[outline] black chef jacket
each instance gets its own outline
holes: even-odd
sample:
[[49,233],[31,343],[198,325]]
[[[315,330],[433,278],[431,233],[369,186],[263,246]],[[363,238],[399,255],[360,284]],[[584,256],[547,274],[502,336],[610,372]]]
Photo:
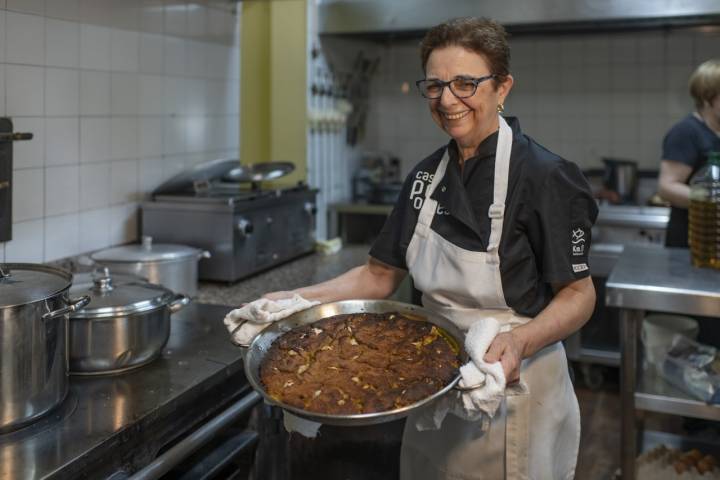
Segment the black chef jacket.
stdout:
[[[552,299],[551,283],[566,283],[589,275],[588,256],[591,239],[591,228],[597,216],[597,207],[586,179],[576,165],[552,153],[521,132],[518,120],[508,116],[507,121],[513,132],[513,136],[503,230],[499,248],[501,278],[507,305],[520,315],[536,316]],[[391,266],[406,269],[406,251],[413,234],[424,195],[446,150],[450,157],[446,174],[432,195],[441,207],[432,220],[431,229],[460,248],[472,251],[486,251],[490,232],[489,208],[493,199],[494,165],[498,135],[497,131],[480,144],[474,157],[467,159],[461,172],[454,140],[419,163],[406,178],[399,199],[370,251],[371,256]]]

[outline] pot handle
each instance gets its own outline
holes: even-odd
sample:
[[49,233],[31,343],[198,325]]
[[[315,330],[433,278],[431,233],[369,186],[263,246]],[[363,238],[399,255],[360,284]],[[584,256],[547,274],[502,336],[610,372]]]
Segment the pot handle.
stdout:
[[203,250],[198,253],[198,260],[206,258],[211,258],[211,256],[212,256],[210,252],[206,250]]
[[176,294],[174,298],[168,305],[171,315],[179,311],[191,302],[191,298],[183,294]]
[[42,320],[49,320],[59,316],[74,312],[83,308],[90,303],[90,296],[81,296],[80,298],[69,301],[67,306],[60,309],[49,312],[41,316]]

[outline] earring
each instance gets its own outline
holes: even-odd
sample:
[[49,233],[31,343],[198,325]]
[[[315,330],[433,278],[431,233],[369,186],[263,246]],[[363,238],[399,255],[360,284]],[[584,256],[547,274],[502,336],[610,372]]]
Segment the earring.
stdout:
[[500,113],[504,112],[504,105],[501,103],[497,105],[497,112]]

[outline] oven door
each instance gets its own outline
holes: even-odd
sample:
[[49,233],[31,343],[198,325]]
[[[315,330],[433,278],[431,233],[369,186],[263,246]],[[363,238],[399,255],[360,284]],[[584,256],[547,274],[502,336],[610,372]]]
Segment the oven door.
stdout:
[[[201,423],[198,427],[182,434],[161,448],[154,460],[128,478],[135,480],[163,480],[247,478],[252,474],[261,474],[258,478],[278,478],[272,475],[265,475],[268,471],[259,472],[258,468],[269,468],[270,462],[257,463],[260,454],[259,443],[267,443],[273,437],[268,430],[271,421],[268,407],[260,403],[261,397],[254,391],[246,389],[244,394],[218,414]],[[110,478],[116,480],[129,477],[118,474]],[[276,424],[270,431],[278,429]]]

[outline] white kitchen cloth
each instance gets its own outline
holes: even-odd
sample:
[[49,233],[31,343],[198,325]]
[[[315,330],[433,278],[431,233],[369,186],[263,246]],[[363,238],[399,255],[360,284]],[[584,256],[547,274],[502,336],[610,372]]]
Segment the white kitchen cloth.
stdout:
[[487,414],[491,419],[497,410],[503,398],[506,382],[502,365],[499,361],[494,363],[488,363],[484,361],[484,357],[490,345],[500,330],[500,323],[494,317],[488,317],[475,322],[469,329],[465,339],[465,349],[472,360],[460,367],[461,379],[458,384],[462,387],[470,387],[474,385],[483,385],[462,395],[463,407],[469,419],[476,419],[482,414]]
[[318,431],[322,424],[305,419],[292,414],[286,411],[283,411],[284,416],[283,421],[286,431],[291,432],[296,432],[308,438],[316,438]]
[[483,430],[489,425],[489,421],[495,414],[505,394],[506,381],[501,362],[489,363],[485,362],[483,358],[492,342],[500,330],[500,324],[494,317],[486,317],[472,324],[466,335],[465,342],[465,348],[470,358],[469,362],[460,367],[461,378],[458,386],[465,388],[477,385],[481,386],[470,391],[449,393],[442,397],[434,406],[429,408],[416,422],[416,428],[421,431],[439,429],[447,413],[451,412],[458,417],[471,421],[484,419]]
[[[249,345],[257,334],[273,322],[280,320],[292,314],[321,303],[317,301],[310,301],[295,293],[292,297],[278,300],[271,300],[263,298],[256,300],[228,313],[224,319],[224,323],[236,343],[242,345]],[[287,432],[297,432],[306,437],[311,438],[316,437],[321,424],[304,419],[283,411],[284,417],[283,422]]]
[[272,300],[261,298],[229,312],[224,319],[224,323],[236,344],[248,345],[256,335],[271,323],[284,318],[292,314],[321,303],[317,301],[310,301],[295,293],[292,297],[278,300]]

